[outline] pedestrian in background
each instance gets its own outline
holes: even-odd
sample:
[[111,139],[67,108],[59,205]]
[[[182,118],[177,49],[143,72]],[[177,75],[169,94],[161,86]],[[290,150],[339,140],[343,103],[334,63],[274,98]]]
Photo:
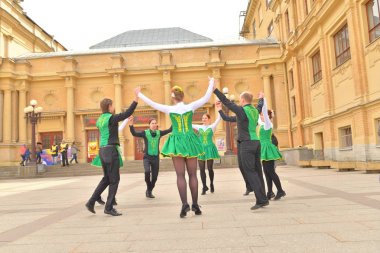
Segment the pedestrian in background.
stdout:
[[71,151],[72,157],[70,161],[70,165],[73,161],[74,159],[76,164],[77,162],[78,164],[77,156],[77,152],[79,152],[80,151],[77,146],[76,147],[75,141],[74,141],[71,146]]

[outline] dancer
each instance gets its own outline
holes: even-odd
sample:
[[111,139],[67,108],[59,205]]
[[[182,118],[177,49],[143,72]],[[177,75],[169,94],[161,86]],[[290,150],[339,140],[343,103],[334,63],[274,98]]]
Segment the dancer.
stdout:
[[102,165],[104,176],[97,187],[89,200],[85,205],[90,212],[95,213],[94,207],[95,203],[100,197],[101,193],[109,186],[109,192],[105,208],[104,213],[114,216],[122,215],[113,206],[113,202],[115,198],[120,178],[119,170],[122,164],[119,148],[118,123],[131,116],[137,106],[138,98],[137,94],[141,91],[136,87],[135,92],[136,97],[128,109],[124,113],[115,114],[115,111],[112,100],[107,98],[103,99],[100,103],[102,114],[98,119],[96,124],[100,132],[100,146],[99,155]]
[[152,193],[156,183],[159,171],[159,164],[160,160],[159,153],[159,148],[160,138],[166,135],[172,131],[171,127],[168,129],[162,131],[158,130],[157,120],[153,118],[149,120],[149,129],[141,132],[136,132],[133,123],[134,123],[133,116],[131,116],[129,121],[131,134],[136,137],[140,137],[144,139],[144,153],[143,162],[145,174],[145,181],[147,186],[146,195],[147,198],[156,198]]
[[[267,197],[270,201],[270,199],[278,200],[285,196],[286,194],[281,185],[280,179],[275,170],[275,160],[281,159],[282,156],[278,149],[272,142],[272,135],[273,125],[271,121],[273,116],[273,112],[267,109],[266,99],[264,97],[264,103],[261,115],[260,116],[260,132],[259,130],[261,149],[261,158],[268,189],[267,193]],[[275,196],[272,190],[273,181],[277,189],[277,193]]]
[[261,165],[260,158],[260,142],[256,132],[256,128],[260,111],[261,113],[263,93],[260,93],[259,98],[259,110],[251,105],[253,98],[252,94],[248,92],[241,93],[240,98],[240,107],[231,101],[221,92],[217,88],[213,91],[223,104],[236,114],[238,133],[238,158],[239,168],[242,167],[243,174],[254,192],[256,197],[256,204],[250,208],[253,210],[266,206],[269,202],[265,194],[265,188]]
[[182,203],[180,217],[184,218],[190,209],[187,199],[187,183],[185,177],[185,166],[189,177],[189,185],[192,197],[192,211],[194,211],[196,215],[201,215],[202,213],[198,204],[198,182],[196,170],[197,170],[197,157],[203,153],[200,141],[192,129],[192,117],[195,110],[207,102],[211,97],[214,86],[214,79],[209,77],[209,84],[208,89],[204,97],[189,104],[183,104],[184,94],[183,89],[175,85],[172,89],[171,96],[175,105],[162,105],[154,102],[139,92],[139,97],[149,105],[160,111],[170,115],[172,126],[172,131],[164,145],[161,152],[164,156],[168,156],[172,157],[173,163],[177,176],[177,185]]
[[[225,115],[222,109],[222,103],[219,101],[215,103],[216,109],[218,110],[219,114],[224,121],[231,122],[237,122],[236,116],[229,116]],[[253,192],[253,188],[250,185],[244,172],[242,165],[239,162],[239,169],[243,177],[246,187],[246,192],[242,195],[247,196],[248,196],[250,192]],[[239,157],[239,153],[238,151],[238,155]]]
[[[102,164],[99,155],[97,155],[93,160],[91,164],[92,165],[96,167],[98,167],[102,168]],[[130,116],[130,117],[126,119],[119,125],[118,130],[120,132],[124,129],[127,124],[129,120],[132,116]],[[101,205],[105,205],[105,201],[101,198],[101,194],[98,199],[95,201],[97,202]],[[112,203],[113,206],[118,205],[115,198]],[[121,164],[120,167],[124,166],[122,161],[120,156],[120,158],[121,162],[119,163]]]
[[209,189],[206,183],[206,175],[205,168],[207,163],[207,168],[209,173],[210,181],[210,190],[212,194],[214,191],[214,174],[213,167],[214,159],[220,159],[218,151],[213,141],[213,137],[216,127],[221,119],[219,115],[214,123],[210,125],[210,114],[203,114],[202,119],[203,125],[193,125],[193,128],[198,131],[198,135],[203,147],[205,154],[198,156],[198,162],[200,169],[200,174],[203,186],[202,191],[202,195],[205,195]]

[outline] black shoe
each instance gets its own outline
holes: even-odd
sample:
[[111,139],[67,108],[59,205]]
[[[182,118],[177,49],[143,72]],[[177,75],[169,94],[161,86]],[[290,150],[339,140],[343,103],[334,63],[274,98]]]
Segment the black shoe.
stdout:
[[278,200],[285,196],[286,196],[286,195],[285,191],[281,191],[283,192],[278,192],[274,198],[274,200]]
[[201,195],[206,195],[206,192],[210,189],[206,186],[202,188],[202,192]]
[[184,218],[190,210],[190,208],[189,204],[183,204],[180,214],[180,218]]
[[196,212],[195,213],[195,215],[201,215],[202,213],[201,209],[200,211],[200,206],[197,204],[192,204],[192,211]]
[[148,198],[155,198],[155,197],[152,193],[151,191],[147,191],[146,196]]
[[255,205],[251,207],[251,210],[255,210],[263,207],[269,205],[269,201],[266,201],[266,202],[259,204],[261,203],[256,203]]
[[214,185],[212,184],[210,184],[210,192],[213,193],[214,193]]
[[97,202],[101,205],[105,205],[105,203],[102,199],[101,197],[95,202]]
[[270,200],[275,197],[275,194],[272,192],[269,193],[268,191],[267,196],[268,200]]
[[89,203],[91,202],[87,202],[85,205],[88,211],[90,211],[90,212],[95,214],[96,213],[94,209],[94,205],[92,204]]
[[108,211],[109,210],[104,210],[104,213],[107,214],[111,215],[112,216],[121,216],[122,214],[123,213],[119,213],[116,209],[113,208],[112,210]]
[[245,190],[247,191],[242,195],[247,196],[248,196],[250,192],[253,192],[249,190]]

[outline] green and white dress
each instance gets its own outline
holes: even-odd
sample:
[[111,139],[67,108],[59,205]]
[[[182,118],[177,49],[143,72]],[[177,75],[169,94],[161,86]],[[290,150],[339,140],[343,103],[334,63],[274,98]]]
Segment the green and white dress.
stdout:
[[[106,128],[102,128],[100,125],[101,122],[109,121],[109,118],[113,115],[111,114],[102,114],[97,121],[96,125],[98,128],[100,132],[100,136],[106,136],[108,135],[105,133],[102,135],[102,131],[107,131],[108,133],[108,127]],[[99,154],[92,160],[91,165],[97,167],[102,168],[102,165]],[[118,129],[119,132],[123,130],[127,124],[128,120],[129,119],[125,119],[120,125]],[[118,145],[117,148],[119,153],[119,157],[120,167],[124,166],[123,165],[123,162],[120,153],[120,149]],[[103,142],[101,138],[100,142],[100,146],[105,145],[107,145],[102,143]]]
[[141,93],[138,95],[142,100],[155,109],[169,115],[172,126],[172,132],[164,144],[161,153],[163,156],[170,157],[178,157],[193,158],[198,157],[204,153],[201,142],[195,133],[192,127],[192,119],[194,111],[205,104],[211,97],[213,90],[213,81],[210,81],[207,91],[204,97],[189,104],[185,104],[182,102],[172,106],[159,104],[149,99]]
[[204,154],[199,156],[198,159],[204,161],[216,159],[220,159],[220,156],[216,147],[216,146],[213,141],[213,138],[216,127],[220,121],[221,119],[220,115],[218,113],[218,116],[215,122],[211,125],[193,125],[193,128],[197,130],[198,132],[198,137],[202,145],[203,150]]
[[262,111],[264,118],[264,123],[260,120],[259,122],[260,128],[259,132],[261,148],[261,160],[264,161],[278,160],[282,158],[282,156],[277,147],[272,143],[272,139],[273,125],[268,115],[268,111],[266,101],[264,98],[264,103]]

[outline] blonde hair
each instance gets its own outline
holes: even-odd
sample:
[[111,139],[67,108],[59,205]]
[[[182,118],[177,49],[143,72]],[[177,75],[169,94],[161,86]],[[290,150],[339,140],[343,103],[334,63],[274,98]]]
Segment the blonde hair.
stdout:
[[172,98],[179,102],[183,100],[184,96],[184,94],[183,89],[179,86],[173,86],[171,90],[172,94]]

